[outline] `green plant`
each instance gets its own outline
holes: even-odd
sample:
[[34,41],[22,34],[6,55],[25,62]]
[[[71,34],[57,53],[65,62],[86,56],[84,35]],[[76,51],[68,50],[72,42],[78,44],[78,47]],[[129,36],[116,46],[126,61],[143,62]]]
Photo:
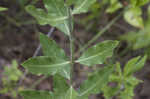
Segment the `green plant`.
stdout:
[[109,81],[110,83],[114,83],[117,85],[113,86],[109,85],[105,85],[102,89],[104,93],[104,96],[107,98],[105,99],[109,99],[114,96],[119,96],[120,98],[118,99],[132,99],[134,95],[134,89],[136,86],[138,84],[143,81],[139,80],[133,76],[133,73],[139,70],[143,67],[146,60],[147,55],[146,57],[145,55],[142,59],[142,57],[137,57],[132,59],[128,61],[123,70],[121,68],[120,63],[117,62],[115,65],[115,70],[111,75],[110,77],[109,75]]
[[4,68],[4,72],[1,74],[3,75],[2,82],[3,87],[0,91],[0,93],[8,95],[14,98],[17,98],[18,91],[22,89],[22,87],[19,87],[17,91],[16,89],[17,83],[22,75],[23,73],[18,69],[18,65],[16,61],[14,60],[13,59],[12,64],[11,66],[5,66]]
[[[35,58],[31,58],[26,61],[22,64],[28,71],[34,74],[41,75],[41,74],[48,75],[53,75],[53,91],[47,92],[49,91],[41,91],[31,90],[21,91],[20,93],[24,98],[25,99],[88,99],[88,96],[92,94],[97,94],[101,92],[103,92],[106,97],[112,93],[107,93],[107,90],[104,90],[104,87],[111,81],[110,79],[112,74],[116,77],[115,73],[119,71],[122,73],[120,69],[117,69],[117,71],[114,71],[115,68],[113,64],[110,63],[106,64],[107,58],[110,58],[113,54],[114,49],[118,46],[118,41],[109,40],[98,43],[95,45],[89,48],[88,49],[86,44],[84,48],[84,49],[87,48],[78,59],[75,60],[74,51],[74,37],[72,33],[73,31],[73,15],[87,12],[89,7],[97,0],[76,0],[76,2],[72,2],[74,1],[72,0],[65,2],[63,1],[65,0],[43,0],[46,9],[36,8],[35,6],[31,5],[27,6],[26,9],[31,15],[35,17],[39,24],[43,25],[48,24],[58,29],[63,32],[69,37],[70,41],[70,58],[66,55],[63,49],[59,47],[55,41],[49,38],[43,34],[40,34],[40,42],[42,46],[44,56],[39,56]],[[78,90],[74,89],[73,74],[74,76],[73,71],[74,63],[79,63],[89,67],[93,66],[97,64],[102,64],[107,65],[103,68],[98,69],[94,72],[89,74],[88,79],[83,82]],[[123,72],[124,76],[117,76],[119,79],[123,77],[128,76],[124,79],[119,80],[115,80],[122,84],[122,81],[126,81],[125,83],[125,88],[133,88],[136,86],[132,87],[126,87],[128,83],[127,81],[127,77],[132,77],[130,78],[137,81],[139,80],[137,80],[131,76],[135,71],[140,69],[144,64],[146,59],[146,56],[139,61],[140,57],[133,59],[135,61],[129,61]],[[69,6],[73,4],[75,9],[71,9]],[[97,38],[97,35],[95,38],[91,40],[89,44]],[[120,67],[117,63],[117,68],[121,68]],[[120,93],[123,94],[125,93],[122,93],[127,91],[124,91]],[[68,84],[66,80],[70,81],[68,82]],[[132,82],[129,81],[129,83],[132,83]],[[107,88],[108,90],[111,88]],[[80,50],[83,51],[83,49]],[[112,94],[115,95],[117,94]]]

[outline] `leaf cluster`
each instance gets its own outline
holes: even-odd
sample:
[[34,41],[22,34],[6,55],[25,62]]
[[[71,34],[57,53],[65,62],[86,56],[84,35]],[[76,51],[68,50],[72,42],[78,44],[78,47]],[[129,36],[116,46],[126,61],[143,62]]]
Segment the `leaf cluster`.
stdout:
[[[34,74],[54,75],[55,78],[55,75],[65,78],[69,80],[71,79],[70,77],[70,73],[71,69],[70,62],[65,54],[65,53],[56,43],[56,42],[50,39],[46,36],[44,34],[40,34],[40,41],[42,45],[43,49],[44,56],[40,56],[35,58],[31,58],[26,61],[22,64],[28,71]],[[92,47],[87,49],[81,56],[79,59],[75,60],[75,62],[80,63],[86,66],[91,66],[97,64],[102,64],[105,62],[106,58],[111,57],[114,49],[118,44],[118,42],[116,41],[104,41],[104,42],[97,44],[96,45]],[[100,92],[100,88],[104,85],[102,84],[106,84],[108,77],[110,74],[112,70],[112,66],[109,66],[97,72],[90,76],[89,77],[81,86],[81,88],[77,95],[79,97],[88,97],[89,94],[96,93]],[[78,92],[72,90],[74,90],[71,86],[71,90],[70,88],[67,88],[65,92],[68,90],[69,91],[72,91],[76,93]],[[62,83],[58,83],[61,84],[56,86],[62,86],[62,89],[58,88],[58,90],[64,89],[65,88],[61,85],[65,85]],[[56,79],[53,81],[58,80],[56,81],[60,82],[63,80]],[[97,79],[100,75],[102,77],[97,81]],[[97,82],[98,83],[95,85],[93,85],[93,82]],[[58,92],[59,95],[62,92]],[[62,98],[65,99],[69,99],[69,98]],[[88,87],[91,86],[91,88]],[[73,99],[71,97],[70,99]],[[69,93],[71,92],[67,92]],[[107,80],[104,80],[105,79]]]
[[[116,67],[114,72],[109,77],[109,83],[106,85],[102,88],[102,90],[104,93],[104,95],[106,99],[110,99],[111,97],[116,96],[120,97],[120,99],[132,99],[134,95],[134,89],[136,86],[138,84],[143,81],[139,80],[133,76],[134,73],[139,70],[143,67],[147,57],[148,56],[140,57],[141,56],[134,58],[128,61],[125,65],[122,71],[120,64],[120,63],[117,62],[115,65],[115,67]],[[113,84],[111,83],[117,84],[115,85],[110,85]],[[109,84],[110,84],[109,86],[108,84]]]

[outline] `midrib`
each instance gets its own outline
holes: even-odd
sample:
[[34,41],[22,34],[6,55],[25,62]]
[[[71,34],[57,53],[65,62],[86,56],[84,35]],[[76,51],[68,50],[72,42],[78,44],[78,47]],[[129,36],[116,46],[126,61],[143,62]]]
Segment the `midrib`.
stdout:
[[63,66],[70,63],[71,62],[67,61],[66,62],[58,64],[48,65],[27,65],[30,67],[37,67],[35,68],[41,67],[45,68],[54,67],[60,67],[62,64]]
[[77,60],[76,62],[80,62],[88,60],[96,57],[101,55],[106,52],[108,51],[106,50],[98,54],[85,58]]

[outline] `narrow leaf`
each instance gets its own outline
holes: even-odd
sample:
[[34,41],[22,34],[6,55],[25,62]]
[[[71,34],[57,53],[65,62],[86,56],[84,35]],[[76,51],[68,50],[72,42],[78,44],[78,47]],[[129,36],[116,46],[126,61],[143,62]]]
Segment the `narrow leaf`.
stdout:
[[[43,74],[47,75],[50,74],[52,75],[58,73],[63,76],[69,79],[70,79],[70,65],[69,61],[65,61],[61,59],[56,58],[52,56],[51,57],[49,56],[38,56],[40,57],[32,58],[31,58],[24,62],[22,65],[32,73],[35,74]],[[65,75],[62,75],[63,74]]]
[[111,66],[107,66],[109,67],[105,67],[105,68],[100,70],[89,76],[87,80],[83,83],[81,84],[80,89],[80,96],[79,94],[80,97],[85,96],[89,96],[89,94],[96,94],[100,92],[101,92],[101,88],[102,88],[108,83],[109,77],[113,70],[113,67]]
[[97,1],[95,0],[76,0],[75,5],[75,7],[72,13],[75,14],[86,13],[91,5],[95,3]]
[[147,58],[146,54],[142,59],[140,56],[132,59],[128,61],[129,62],[125,65],[124,72],[124,76],[128,76],[141,69],[144,65]]
[[87,49],[83,54],[76,62],[78,62],[85,65],[89,66],[97,64],[103,64],[106,59],[107,58],[112,56],[113,52],[113,51],[116,47],[118,45],[118,41],[104,41],[104,42],[97,44],[92,47]]

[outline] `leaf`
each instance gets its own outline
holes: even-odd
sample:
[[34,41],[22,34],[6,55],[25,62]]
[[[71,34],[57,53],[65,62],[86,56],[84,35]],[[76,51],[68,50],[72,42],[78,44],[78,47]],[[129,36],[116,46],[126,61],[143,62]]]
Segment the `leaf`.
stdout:
[[116,47],[118,45],[118,41],[113,41],[109,40],[111,41],[107,40],[109,41],[105,41],[101,43],[97,44],[92,47],[87,49],[82,55],[76,62],[78,62],[85,65],[90,66],[97,64],[103,64],[106,59],[107,58],[112,56],[113,52],[113,51]]
[[[102,90],[104,95],[106,99],[110,99],[112,97],[117,95],[120,90],[122,84],[123,76],[122,78],[122,73],[121,69],[120,64],[118,61],[115,65],[115,71],[113,71],[113,72],[109,77],[109,82],[107,83],[111,83],[106,85],[102,88]],[[111,85],[111,84],[115,84],[116,85]]]
[[91,5],[95,3],[97,1],[95,0],[76,0],[74,9],[72,13],[75,14],[86,13]]
[[134,90],[137,85],[142,81],[135,78],[135,77],[131,75],[132,76],[126,77],[124,79],[124,91],[123,89],[120,93],[120,98],[123,99],[133,99],[134,94]]
[[34,90],[22,91],[20,93],[22,97],[23,95],[24,99],[78,99],[76,98],[78,94],[77,93],[73,88],[68,86],[68,84],[67,84],[65,79],[62,77],[58,75],[55,75],[54,78],[54,84],[53,88],[54,86],[53,90],[54,90],[52,94],[52,92],[42,91],[32,91]]
[[[18,64],[16,60],[14,60],[13,59],[12,64],[11,66],[4,66],[4,70],[3,74],[5,78],[5,80],[6,78],[8,83],[13,82],[17,82],[19,79],[23,74],[18,68]],[[15,71],[15,72],[14,73],[14,71]],[[8,87],[8,86],[7,85],[7,87]]]
[[45,91],[39,91],[31,90],[27,90],[25,91],[21,91],[20,93],[22,97],[23,95],[24,99],[54,99],[54,97],[53,97],[51,92]]
[[97,1],[95,0],[80,0],[76,1],[72,0],[71,1],[67,0],[67,2],[65,5],[64,0],[42,0],[44,1],[44,5],[46,9],[46,11],[44,11],[44,9],[34,7],[33,5],[30,5],[26,7],[26,11],[31,14],[31,15],[35,17],[39,24],[44,25],[48,24],[54,27],[56,27],[61,31],[65,33],[66,35],[70,35],[70,33],[71,29],[70,29],[68,17],[69,17],[68,9],[66,5],[70,5],[75,4],[75,8],[72,12],[71,10],[71,14],[76,14],[83,13],[87,12],[89,7],[95,2]]
[[118,86],[116,87],[109,87],[107,84],[103,89],[104,97],[107,99],[111,99],[111,97],[116,96],[119,90],[120,90]]
[[148,3],[149,2],[150,2],[149,0],[130,0],[131,5],[134,7],[138,6],[142,6]]
[[59,47],[56,43],[56,42],[52,40],[45,35],[44,34],[40,34],[40,42],[42,46],[43,50],[43,52],[45,56],[43,57],[32,58],[28,60],[25,63],[21,64],[31,72],[35,74],[45,74],[45,75],[49,74],[53,74],[57,73],[69,79],[70,79],[70,64],[68,60],[69,60],[67,56],[65,54],[64,50]]
[[146,61],[147,57],[146,55],[142,58],[139,56],[128,61],[129,62],[125,65],[124,70],[124,76],[129,76],[135,72],[141,69],[144,65]]
[[0,7],[0,11],[4,11],[8,10],[8,8]]
[[[52,40],[45,35],[44,34],[40,34],[40,42],[42,46],[44,55],[47,56],[53,56],[53,58],[60,59],[65,60],[63,61],[68,61],[69,60],[67,56],[65,54],[64,50],[60,48],[54,40]],[[71,67],[67,66],[62,70],[64,71],[60,71],[60,74],[65,76],[65,74],[68,79],[70,72],[69,73],[70,69],[70,68]]]
[[137,0],[138,2],[137,1],[137,6],[142,6],[150,2],[150,0]]
[[140,8],[136,7],[137,8],[131,8],[126,11],[125,11],[124,15],[124,19],[130,24],[134,26],[139,28],[143,28],[144,27],[143,22],[143,20],[141,16],[142,12]]
[[67,92],[64,99],[79,99],[77,98],[78,94],[73,88],[72,85],[69,90]]
[[42,9],[34,7],[33,5],[29,5],[27,6],[26,7],[26,11],[34,17],[35,17],[38,22],[40,25],[52,24],[56,25],[54,24],[58,21],[55,21],[55,19],[49,18],[48,17],[47,13]]
[[69,60],[67,56],[65,54],[64,50],[58,46],[56,42],[45,35],[41,33],[40,36],[40,43],[41,43],[44,55],[45,56],[52,56],[56,58],[63,59],[67,61]]
[[32,5],[30,5],[26,7],[26,11],[36,18],[36,20],[40,23],[38,24],[44,25],[48,24],[52,26],[56,27],[63,32],[68,35],[70,35],[70,30],[68,24],[68,11],[66,6],[64,2],[64,0],[44,0],[44,5],[46,9],[46,11],[44,11],[44,10],[40,8],[36,8]]
[[61,98],[65,96],[67,91],[68,91],[69,87],[67,83],[66,84],[66,80],[62,77],[58,75],[55,75],[53,79],[54,79],[53,85],[54,95],[55,99],[62,99],[64,98]]
[[38,56],[40,57],[32,58],[31,58],[26,61],[22,64],[25,68],[29,70],[29,72],[33,73],[34,74],[43,74],[47,75],[51,74],[52,75],[57,73],[64,77],[67,77],[65,78],[70,79],[70,63],[69,61],[65,61],[62,59],[56,58],[52,56]]
[[107,9],[106,12],[109,13],[113,13],[119,9],[123,7],[121,3],[117,0],[112,0],[110,1],[110,5]]
[[89,76],[87,80],[82,83],[80,87],[80,92],[79,90],[80,94],[79,95],[80,97],[89,96],[89,94],[99,94],[97,93],[101,92],[101,88],[102,88],[108,83],[109,77],[111,74],[114,68],[112,67],[114,66],[108,66],[104,68],[99,70],[100,71],[95,72],[91,75]]
[[54,89],[53,87],[54,91],[54,95],[55,99],[78,99],[76,98],[78,94],[77,93],[73,88],[71,85],[71,87],[67,84],[65,79],[62,77],[58,75],[55,75],[54,78]]

